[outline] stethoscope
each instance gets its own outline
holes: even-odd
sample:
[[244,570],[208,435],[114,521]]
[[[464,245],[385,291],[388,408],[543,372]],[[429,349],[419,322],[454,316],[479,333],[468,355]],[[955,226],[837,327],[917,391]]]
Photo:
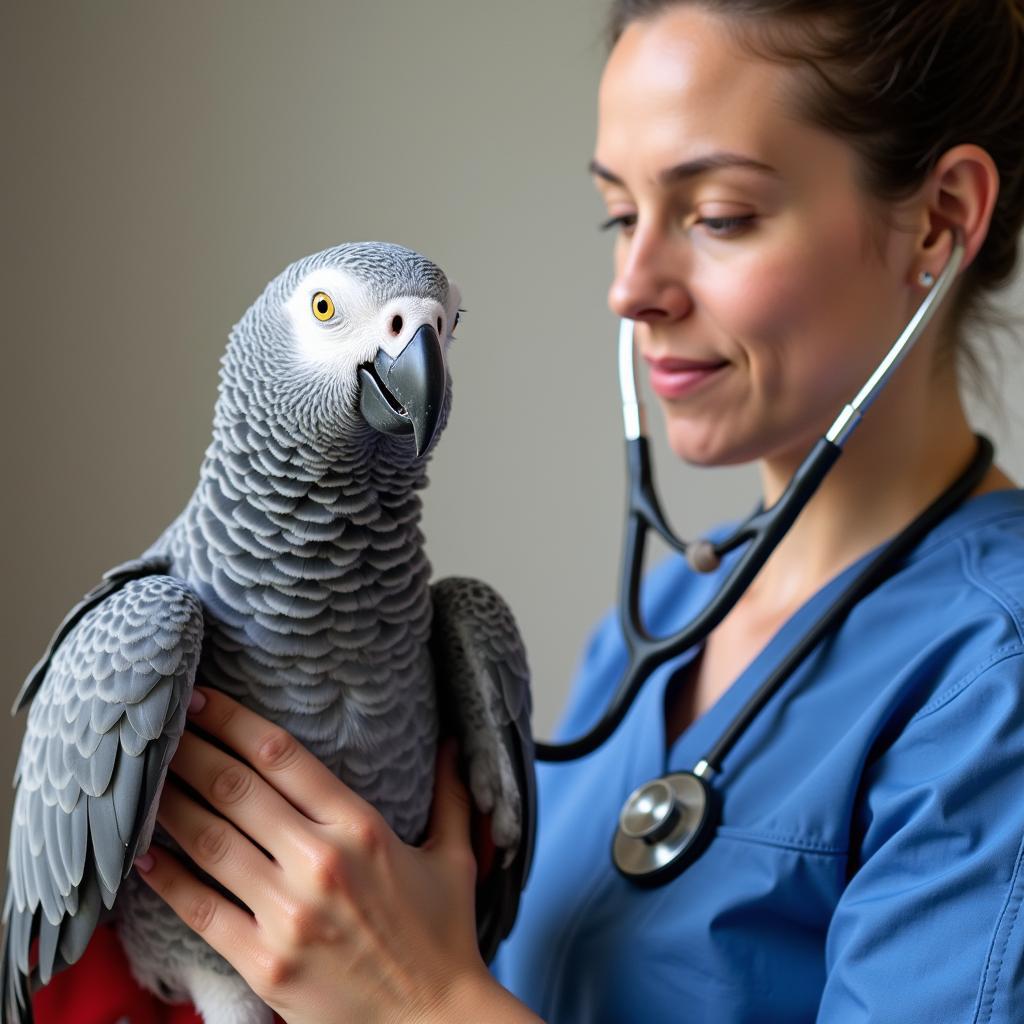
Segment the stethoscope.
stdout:
[[[609,738],[631,707],[644,681],[662,664],[703,641],[735,605],[821,483],[863,415],[925,329],[955,279],[964,255],[963,239],[956,232],[950,258],[909,323],[859,393],[844,409],[799,467],[782,495],[770,509],[759,507],[724,540],[685,542],[667,524],[655,492],[643,408],[636,389],[636,358],[633,320],[622,320],[619,335],[619,372],[627,451],[629,497],[619,599],[619,617],[628,655],[627,669],[601,719],[587,734],[559,744],[536,743],[536,757],[546,761],[574,760],[594,751]],[[640,786],[625,801],[612,842],[612,859],[620,874],[641,885],[659,885],[678,875],[704,851],[717,828],[721,805],[721,790],[709,784],[721,770],[722,762],[762,708],[827,633],[838,626],[852,606],[895,571],[907,553],[977,487],[993,461],[992,443],[979,435],[976,455],[958,479],[899,534],[885,544],[857,574],[741,709],[709,752],[690,771],[674,772]],[[716,594],[693,620],[673,635],[657,638],[646,629],[640,612],[639,595],[646,536],[652,528],[700,574],[716,571],[724,555],[749,542]]]

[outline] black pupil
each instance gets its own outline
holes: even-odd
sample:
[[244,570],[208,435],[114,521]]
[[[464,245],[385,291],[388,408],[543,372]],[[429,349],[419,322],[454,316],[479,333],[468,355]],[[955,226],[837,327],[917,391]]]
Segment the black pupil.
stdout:
[[328,303],[326,299],[321,298],[317,303],[317,307],[318,311],[322,314],[326,314],[329,308]]
[[392,330],[396,335],[401,332],[403,325],[402,317],[397,315],[393,317],[391,324]]
[[457,313],[454,320],[453,329],[458,327],[461,317],[461,313]]
[[439,334],[441,333],[442,329],[442,319],[439,317],[437,320],[437,330]]

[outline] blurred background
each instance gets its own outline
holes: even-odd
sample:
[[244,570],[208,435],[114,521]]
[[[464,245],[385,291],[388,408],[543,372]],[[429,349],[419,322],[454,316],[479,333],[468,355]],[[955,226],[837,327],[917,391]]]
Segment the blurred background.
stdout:
[[[596,87],[603,58],[604,0],[432,1],[118,0],[7,0],[0,49],[0,91],[5,157],[0,167],[3,220],[3,414],[4,704],[10,702],[66,611],[105,569],[142,551],[185,505],[210,434],[219,359],[230,328],[271,277],[295,258],[344,240],[384,239],[422,250],[460,283],[467,311],[454,352],[455,414],[433,461],[424,528],[436,575],[469,574],[487,579],[509,599],[525,634],[533,666],[537,733],[549,735],[587,629],[615,596],[624,497],[621,431],[615,375],[615,323],[605,306],[611,243],[595,229],[603,212],[586,170],[593,146]],[[757,498],[752,470],[687,470],[658,446],[658,476],[677,529],[688,535],[746,511]],[[993,371],[1005,395],[1006,415],[985,402],[977,421],[995,438],[1004,468],[1024,480],[1024,418],[1010,407],[1024,392],[1024,359],[1016,341],[1000,336],[1006,361]],[[0,712],[0,777],[11,778],[24,723]],[[1024,281],[1006,294],[1006,309],[1024,310]],[[0,801],[0,842],[5,853],[9,800]]]

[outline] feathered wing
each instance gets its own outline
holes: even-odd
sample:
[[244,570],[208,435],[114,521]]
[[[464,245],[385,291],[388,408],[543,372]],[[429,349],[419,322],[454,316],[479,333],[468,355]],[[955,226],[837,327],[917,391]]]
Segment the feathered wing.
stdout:
[[478,937],[483,957],[489,962],[514,922],[532,858],[537,814],[533,743],[530,725],[531,701],[526,650],[509,608],[495,591],[479,580],[447,577],[431,587],[433,607],[432,647],[442,710],[457,733],[474,803],[480,811],[491,816],[491,834],[501,854],[489,872],[482,873],[477,896]]
[[[79,959],[104,911],[111,908],[121,882],[151,838],[157,799],[168,765],[182,733],[202,644],[203,618],[199,600],[181,579],[155,574],[167,568],[157,560],[134,561],[107,573],[103,582],[75,607],[58,630],[46,654],[27,679],[13,710],[31,704],[15,778],[16,792],[9,851],[0,1013],[2,1024],[32,1021],[30,994],[33,975],[44,985],[53,973]],[[30,968],[30,947],[38,937],[38,968]]]

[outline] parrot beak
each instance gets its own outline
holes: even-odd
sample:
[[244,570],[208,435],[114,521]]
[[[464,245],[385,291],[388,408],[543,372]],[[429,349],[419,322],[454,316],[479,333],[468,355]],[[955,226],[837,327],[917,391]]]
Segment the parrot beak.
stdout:
[[398,356],[393,358],[381,348],[373,362],[360,365],[360,409],[368,424],[378,431],[394,435],[413,434],[417,456],[421,456],[428,448],[435,435],[440,419],[446,391],[446,370],[441,342],[433,326],[424,323]]

